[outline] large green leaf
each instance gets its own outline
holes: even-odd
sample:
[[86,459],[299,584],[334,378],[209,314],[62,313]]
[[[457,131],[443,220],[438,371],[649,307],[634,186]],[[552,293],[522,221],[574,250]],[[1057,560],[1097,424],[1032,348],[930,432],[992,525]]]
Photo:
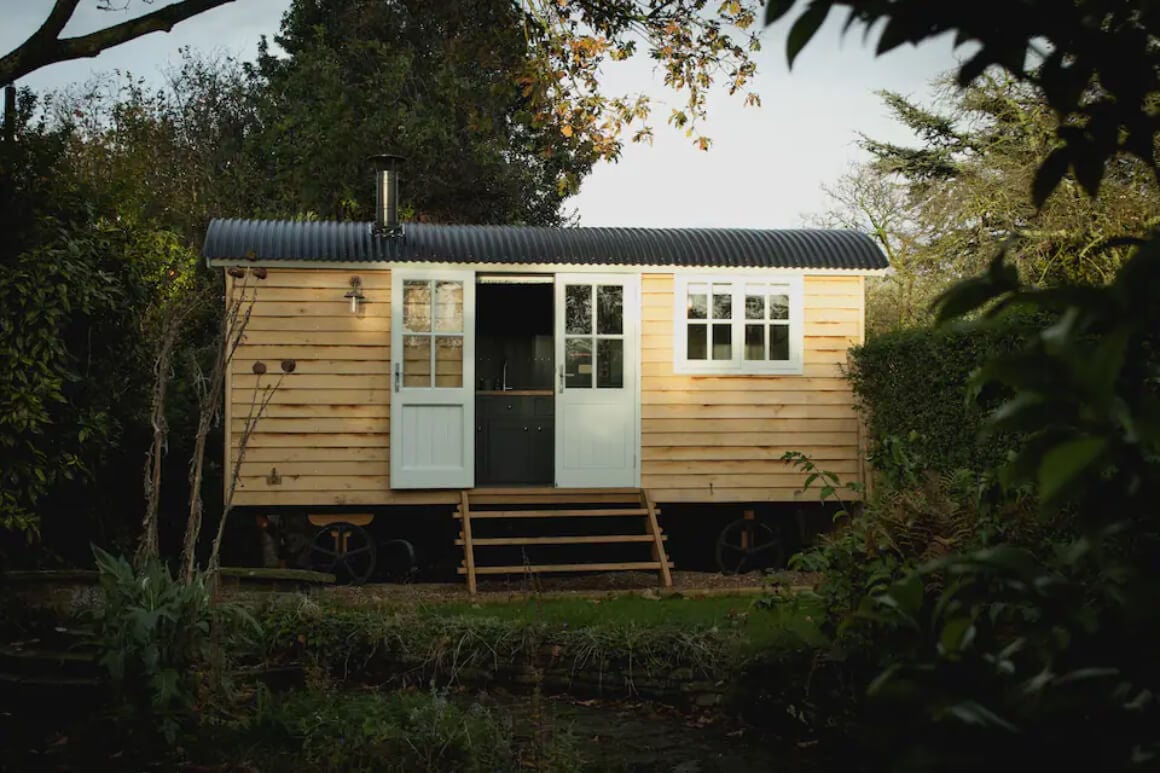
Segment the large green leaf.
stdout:
[[1057,445],[1045,453],[1039,469],[1039,494],[1045,501],[1053,502],[1102,459],[1107,449],[1108,442],[1106,438],[1089,436],[1079,438]]
[[796,58],[813,37],[824,22],[831,7],[831,0],[811,0],[810,4],[806,10],[794,23],[789,33],[787,43],[787,56],[788,64],[791,69]]

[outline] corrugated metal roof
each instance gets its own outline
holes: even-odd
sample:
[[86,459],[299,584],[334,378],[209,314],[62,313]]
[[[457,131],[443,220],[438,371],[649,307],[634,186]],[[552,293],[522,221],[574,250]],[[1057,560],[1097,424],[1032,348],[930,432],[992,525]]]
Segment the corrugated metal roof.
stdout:
[[611,265],[844,269],[855,271],[884,269],[889,264],[871,237],[857,231],[808,229],[776,230],[685,228],[570,228],[421,224],[405,223],[403,235],[397,237],[377,236],[371,223],[216,219],[210,224],[202,253],[209,262],[220,263],[250,258],[262,261],[376,262],[437,262],[442,263]]

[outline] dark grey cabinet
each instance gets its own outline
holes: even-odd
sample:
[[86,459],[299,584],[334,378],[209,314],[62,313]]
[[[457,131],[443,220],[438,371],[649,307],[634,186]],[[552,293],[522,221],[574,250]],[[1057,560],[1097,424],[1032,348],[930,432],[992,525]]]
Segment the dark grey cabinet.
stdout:
[[479,394],[476,399],[476,485],[551,485],[554,481],[554,400],[551,391],[539,393],[507,394],[503,393]]

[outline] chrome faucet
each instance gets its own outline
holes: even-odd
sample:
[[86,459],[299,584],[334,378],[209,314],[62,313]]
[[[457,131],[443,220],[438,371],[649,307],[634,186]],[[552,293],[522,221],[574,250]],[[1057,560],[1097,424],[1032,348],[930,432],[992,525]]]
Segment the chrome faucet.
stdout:
[[502,370],[502,383],[501,387],[502,391],[510,391],[506,381],[506,373],[507,363],[505,358],[503,363]]

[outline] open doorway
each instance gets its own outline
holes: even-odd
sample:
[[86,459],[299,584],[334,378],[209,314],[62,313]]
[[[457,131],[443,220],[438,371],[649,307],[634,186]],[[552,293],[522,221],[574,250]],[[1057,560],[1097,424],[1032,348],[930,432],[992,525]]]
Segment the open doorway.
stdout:
[[477,286],[476,305],[476,486],[550,485],[554,483],[555,420],[553,311],[554,297],[551,275],[481,275]]

